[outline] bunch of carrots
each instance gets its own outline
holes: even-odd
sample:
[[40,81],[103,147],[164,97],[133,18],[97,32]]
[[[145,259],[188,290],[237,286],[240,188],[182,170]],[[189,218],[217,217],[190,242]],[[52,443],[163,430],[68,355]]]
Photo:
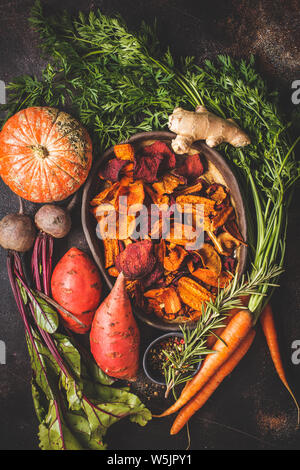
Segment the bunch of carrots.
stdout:
[[[241,310],[235,309],[227,316],[227,324],[224,328],[219,337],[216,335],[211,335],[208,339],[209,346],[212,348],[213,353],[207,355],[198,373],[185,386],[176,402],[158,417],[167,416],[175,412],[179,411],[171,429],[171,434],[177,434],[188,421],[193,414],[203,406],[220,384],[234,369],[250,348],[256,334],[253,324],[253,317],[250,311],[246,308]],[[270,304],[267,304],[260,317],[262,328],[265,335],[272,359],[277,372],[281,380],[292,397],[296,405],[298,414],[298,425],[300,414],[299,405],[288,383],[281,358],[275,326],[273,314]]]

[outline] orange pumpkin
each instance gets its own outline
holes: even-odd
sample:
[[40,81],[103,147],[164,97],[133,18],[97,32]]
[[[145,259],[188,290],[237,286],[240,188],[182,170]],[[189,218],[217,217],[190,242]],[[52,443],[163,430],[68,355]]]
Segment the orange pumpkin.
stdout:
[[89,172],[92,161],[92,144],[88,133],[78,121],[68,114],[57,109],[48,107],[31,107],[18,112],[7,121],[0,134],[0,174],[4,181],[16,194],[30,201],[43,203],[63,200],[75,192],[85,181]]

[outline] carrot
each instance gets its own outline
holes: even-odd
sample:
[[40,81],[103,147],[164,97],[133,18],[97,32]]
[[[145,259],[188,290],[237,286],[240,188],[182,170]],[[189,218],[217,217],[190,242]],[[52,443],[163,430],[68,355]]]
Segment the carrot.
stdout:
[[139,360],[139,348],[140,334],[132,312],[131,304],[126,289],[125,278],[122,271],[118,277],[110,293],[102,303],[96,312],[93,320],[90,335],[90,341],[91,351],[99,367],[108,375],[116,378],[133,381],[136,380]]
[[160,417],[167,416],[177,411],[191,399],[208,381],[224,363],[236,349],[252,328],[252,314],[247,310],[241,310],[232,318],[219,339],[216,342],[213,349],[216,353],[207,355],[200,370],[183,390],[178,400],[168,409],[159,416]]
[[172,426],[170,433],[173,435],[178,433],[187,422],[192,415],[203,406],[220,384],[235,368],[250,348],[256,334],[253,328],[235,351],[210,380],[206,384],[198,394],[186,405],[181,409]]
[[[229,323],[231,318],[237,313],[241,310],[238,308],[233,308],[228,311],[226,316],[223,322],[224,323],[224,327],[219,328],[209,335],[206,341],[206,345],[208,349],[214,348],[213,347],[217,340],[221,335],[224,330]],[[242,296],[244,297],[240,297],[240,302],[241,300],[242,305],[246,307],[248,304],[250,296]],[[191,380],[190,380],[186,382],[184,389],[186,389],[188,386]]]
[[[220,336],[224,329],[228,324],[230,320],[235,314],[239,312],[240,308],[234,308],[232,309],[231,309],[227,312],[226,317],[223,322],[225,326],[217,329],[212,333],[208,336],[207,340],[206,345],[209,349],[213,347],[216,342],[218,336],[219,337]],[[242,296],[244,297],[240,297],[240,302],[241,300],[242,305],[246,307],[248,304],[250,296]]]
[[213,331],[208,337],[206,341],[206,344],[207,348],[212,349],[215,344],[218,338],[219,337],[220,337],[222,333],[228,324],[229,324],[230,320],[234,314],[230,313],[229,313],[223,321],[224,325],[224,327],[219,328]]
[[269,303],[265,308],[260,317],[260,320],[263,331],[266,338],[269,349],[274,365],[279,377],[286,388],[290,394],[296,406],[298,416],[297,421],[299,426],[300,418],[300,412],[299,405],[289,385],[285,374],[278,343],[278,339],[274,321],[273,312]]

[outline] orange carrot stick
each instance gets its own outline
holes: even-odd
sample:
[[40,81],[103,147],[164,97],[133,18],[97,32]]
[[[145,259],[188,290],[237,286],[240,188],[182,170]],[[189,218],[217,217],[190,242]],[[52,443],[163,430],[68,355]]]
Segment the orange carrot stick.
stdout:
[[177,434],[188,421],[193,414],[203,406],[220,384],[235,368],[250,348],[255,336],[255,331],[254,329],[250,331],[246,337],[235,351],[210,380],[206,384],[199,393],[181,409],[174,422],[170,432],[171,435]]
[[298,415],[298,425],[300,421],[300,412],[299,405],[287,381],[280,353],[277,334],[274,321],[272,309],[269,303],[265,308],[260,317],[260,320],[263,331],[266,338],[269,349],[274,365],[279,377],[286,388],[290,394],[296,406]]
[[241,310],[231,319],[221,336],[216,342],[213,348],[214,353],[207,355],[200,370],[183,390],[178,400],[169,408],[158,417],[167,416],[177,411],[189,401],[208,381],[224,363],[236,349],[252,328],[252,314],[247,310]]

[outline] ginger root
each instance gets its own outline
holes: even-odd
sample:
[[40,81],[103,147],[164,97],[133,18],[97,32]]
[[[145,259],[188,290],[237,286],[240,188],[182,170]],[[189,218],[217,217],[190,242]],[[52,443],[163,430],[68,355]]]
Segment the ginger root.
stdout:
[[202,106],[198,106],[194,112],[188,111],[181,108],[175,108],[172,115],[170,115],[168,125],[170,130],[178,135],[172,142],[172,147],[175,153],[180,154],[190,153],[189,152],[193,143],[198,140],[205,140],[208,147],[213,147],[223,142],[226,142],[236,147],[242,147],[251,143],[247,134],[231,119],[224,119],[208,111]]

